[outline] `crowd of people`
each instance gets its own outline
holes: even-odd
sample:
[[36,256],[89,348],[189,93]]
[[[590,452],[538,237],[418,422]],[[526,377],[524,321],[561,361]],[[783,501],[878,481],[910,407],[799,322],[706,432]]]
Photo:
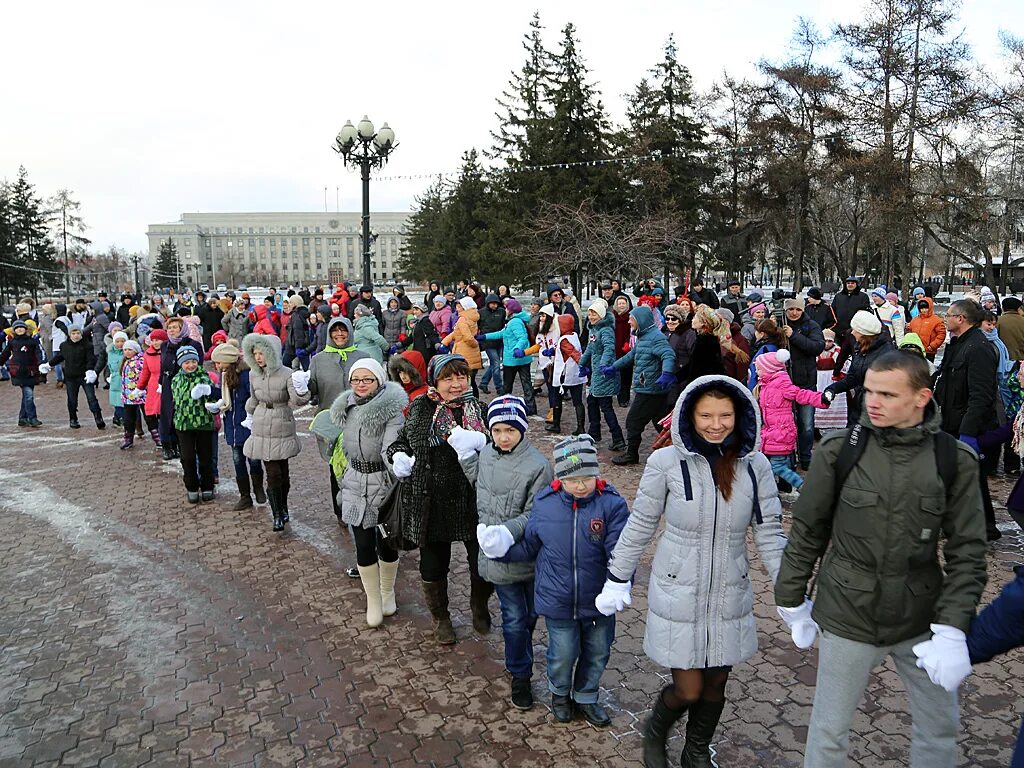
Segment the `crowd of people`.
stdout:
[[[638,283],[630,293],[612,279],[584,309],[569,288],[552,282],[543,297],[523,302],[502,285],[492,294],[468,279],[445,291],[435,282],[417,303],[399,285],[382,305],[368,284],[258,296],[157,296],[140,303],[126,293],[115,308],[103,294],[90,303],[17,303],[0,359],[0,372],[21,390],[20,427],[41,427],[33,390],[53,377],[66,392],[69,427],[77,430],[80,391],[99,430],[107,426],[97,389],[107,392],[122,451],[149,437],[165,459],[180,461],[187,503],[216,499],[220,434],[230,450],[239,495],[234,511],[268,503],[275,532],[289,523],[290,462],[301,450],[295,410],[308,404],[337,520],[352,536],[368,627],[377,627],[398,611],[395,590],[402,550],[418,549],[421,588],[438,644],[455,644],[448,589],[453,544],[462,543],[470,573],[469,610],[476,633],[491,631],[490,597],[497,592],[512,706],[532,708],[533,634],[540,615],[548,628],[547,677],[554,719],[564,723],[579,715],[598,728],[611,722],[597,695],[615,638],[615,616],[632,605],[632,582],[645,547],[657,538],[647,593],[645,653],[671,673],[644,726],[644,765],[666,767],[668,733],[685,716],[684,767],[708,766],[731,668],[756,654],[758,644],[746,542],[749,530],[772,582],[779,615],[802,650],[820,640],[817,685],[805,753],[805,766],[845,766],[850,726],[871,669],[891,656],[908,692],[913,718],[911,765],[953,766],[958,732],[957,690],[973,665],[1024,642],[1024,576],[976,618],[986,578],[986,542],[999,538],[987,478],[999,469],[1019,476],[1024,443],[1024,314],[1020,300],[980,289],[952,303],[941,319],[923,288],[914,289],[908,305],[883,286],[866,293],[855,276],[828,302],[817,287],[772,305],[734,280],[721,298],[699,280],[676,288],[672,299],[654,279]],[[620,466],[640,465],[645,433],[651,446],[632,506],[601,474],[601,448]],[[550,460],[528,440],[531,417],[557,437]],[[1024,484],[1018,482],[1006,505],[1024,523]],[[782,500],[792,504],[788,536],[782,524]]]

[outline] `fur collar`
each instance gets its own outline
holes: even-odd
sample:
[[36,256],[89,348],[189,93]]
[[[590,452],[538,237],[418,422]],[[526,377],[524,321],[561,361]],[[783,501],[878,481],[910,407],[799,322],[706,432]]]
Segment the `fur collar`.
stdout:
[[265,360],[265,374],[272,374],[282,368],[282,354],[280,337],[255,333],[250,333],[244,337],[242,344],[243,357],[250,370],[258,371],[259,367],[256,363],[252,352],[258,348],[263,353]]
[[[404,389],[397,382],[387,382],[382,390],[370,401],[360,407],[360,428],[376,434],[382,433],[392,418],[401,413],[409,401]],[[335,400],[330,409],[331,422],[344,430],[348,415],[357,407],[352,404],[353,394],[352,390],[345,390]]]

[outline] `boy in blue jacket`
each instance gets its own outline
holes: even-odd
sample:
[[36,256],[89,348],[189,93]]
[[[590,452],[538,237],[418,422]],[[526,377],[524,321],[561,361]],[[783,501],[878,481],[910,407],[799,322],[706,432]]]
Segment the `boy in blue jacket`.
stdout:
[[564,439],[554,445],[555,482],[537,494],[523,537],[501,560],[514,562],[536,560],[534,603],[537,614],[544,616],[548,632],[547,670],[554,717],[558,722],[571,722],[575,708],[595,727],[605,727],[612,721],[598,700],[600,678],[608,662],[615,631],[614,616],[603,616],[594,603],[603,586],[608,561],[630,514],[626,503],[615,488],[599,478],[597,450],[593,438],[585,434]]

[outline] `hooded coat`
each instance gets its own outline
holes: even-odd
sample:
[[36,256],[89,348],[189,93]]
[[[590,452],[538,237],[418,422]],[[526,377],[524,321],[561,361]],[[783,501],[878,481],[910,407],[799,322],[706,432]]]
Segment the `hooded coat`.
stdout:
[[[663,516],[666,525],[656,545],[649,584],[644,651],[655,663],[668,668],[696,669],[737,664],[753,656],[758,648],[746,539],[751,528],[760,557],[773,582],[778,574],[786,539],[781,523],[781,507],[769,460],[758,451],[761,424],[757,406],[747,388],[730,377],[710,376],[694,380],[683,392],[673,409],[671,429],[672,445],[653,452],[647,462],[628,521],[613,552],[608,572],[623,581],[631,579],[648,542],[655,536]],[[735,477],[728,502],[717,487],[708,461],[697,449],[690,416],[701,393],[712,386],[728,391],[738,408],[734,434],[740,443]]]
[[122,387],[121,366],[124,356],[123,349],[118,349],[113,343],[106,348],[105,363],[107,368],[109,384],[109,403],[115,407],[122,407]]
[[249,332],[249,318],[247,313],[233,306],[230,311],[223,316],[221,320],[221,325],[223,329],[228,335],[229,339],[234,339],[240,343]]
[[414,324],[412,336],[412,345],[414,350],[420,353],[427,362],[436,354],[436,346],[440,344],[440,338],[432,321],[428,314],[423,314]]
[[636,341],[632,349],[614,364],[618,370],[633,365],[633,389],[639,394],[662,394],[667,391],[656,384],[657,379],[664,373],[673,373],[675,368],[675,355],[669,342],[656,326],[653,313],[649,307],[638,306],[629,313],[636,321],[638,329]]
[[397,297],[391,297],[388,301],[387,307],[383,313],[383,334],[382,334],[389,346],[399,343],[399,336],[405,332],[405,324],[406,312],[400,308],[400,303]]
[[500,341],[502,345],[502,366],[516,368],[523,365],[530,365],[534,359],[532,355],[526,355],[517,358],[514,353],[516,349],[524,351],[530,347],[529,325],[531,318],[528,312],[524,310],[512,316],[501,330],[485,334],[485,341]]
[[479,343],[474,339],[479,331],[479,310],[473,309],[460,309],[459,315],[451,334],[442,340],[442,344],[451,348],[453,353],[462,355],[466,360],[471,371],[482,369],[483,365]]
[[[496,332],[504,328],[506,317],[506,311],[499,297],[495,294],[487,294],[484,305],[480,310],[480,317],[478,323],[480,333],[486,334]],[[486,340],[480,343],[481,349],[501,349],[502,342],[494,340]],[[497,304],[495,308],[491,309],[491,304]]]
[[19,387],[26,386],[35,386],[39,381],[38,367],[43,361],[42,349],[39,339],[27,333],[23,335],[13,335],[6,341],[0,356],[0,365],[7,365],[12,385]]
[[438,336],[442,338],[448,335],[451,331],[453,326],[452,322],[453,313],[451,307],[444,303],[439,309],[435,303],[433,308],[429,314],[430,320],[436,331]]
[[[907,324],[907,331],[918,335],[924,344],[926,354],[934,356],[945,341],[946,337],[946,329],[944,321],[934,314],[934,303],[929,296],[922,299],[928,303],[928,309],[919,311],[918,315]],[[1003,317],[999,321],[999,328],[1001,337],[1003,330]],[[1023,331],[1024,329],[1024,318],[1018,315]],[[1024,341],[1024,334],[1022,334],[1022,341]]]
[[[376,526],[380,507],[386,499],[396,481],[383,451],[395,441],[405,421],[403,411],[408,403],[408,397],[399,384],[388,381],[369,402],[359,405],[355,394],[351,389],[341,393],[331,406],[329,414],[332,423],[342,431],[342,450],[348,463],[339,483],[340,488],[336,505],[342,510],[342,520],[347,524],[369,528]],[[357,461],[365,470],[373,467],[374,471],[359,471],[356,467]]]
[[161,408],[161,370],[162,360],[161,351],[152,346],[146,346],[143,355],[143,367],[136,387],[145,391],[145,402],[144,413],[148,416],[159,416]]
[[[301,395],[296,392],[292,381],[291,370],[283,367],[280,338],[253,333],[248,335],[243,341],[242,349],[245,361],[249,368],[251,393],[244,408],[252,417],[251,435],[244,445],[244,454],[249,458],[264,461],[286,460],[298,455],[302,448],[297,436],[293,409],[306,404],[310,398],[309,392]],[[254,349],[261,349],[265,359],[265,367],[258,366],[253,355]]]
[[[426,363],[422,355],[414,350],[408,350],[392,357],[389,362],[388,369],[391,380],[400,384],[406,393],[410,404],[418,397],[427,393],[428,387],[426,383],[427,373]],[[405,373],[410,379],[409,383],[401,382],[400,373]],[[408,412],[408,404],[403,411],[405,416]]]
[[621,387],[621,377],[617,375],[613,376],[605,376],[600,373],[600,367],[614,364],[616,359],[615,348],[614,316],[609,310],[597,323],[591,326],[587,347],[580,361],[580,365],[591,368],[590,387],[590,394],[596,398],[617,396]]
[[380,332],[378,320],[373,315],[364,315],[356,318],[354,322],[354,332],[352,336],[353,342],[358,350],[380,363],[384,362],[384,355],[390,346]]
[[369,356],[355,348],[351,323],[344,315],[334,318],[327,323],[327,345],[331,345],[330,330],[341,324],[349,333],[349,345],[341,350],[333,352],[326,348],[311,359],[309,370],[310,378],[308,384],[310,394],[319,400],[318,412],[329,408],[340,394],[349,387],[349,373],[352,363]]

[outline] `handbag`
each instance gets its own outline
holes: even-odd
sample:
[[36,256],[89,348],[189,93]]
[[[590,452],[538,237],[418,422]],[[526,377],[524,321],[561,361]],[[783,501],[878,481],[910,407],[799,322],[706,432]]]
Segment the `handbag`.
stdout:
[[392,487],[388,495],[378,509],[377,533],[393,548],[402,551],[410,551],[418,548],[418,543],[407,539],[403,534],[403,494],[408,492],[409,485],[403,480],[399,480]]

